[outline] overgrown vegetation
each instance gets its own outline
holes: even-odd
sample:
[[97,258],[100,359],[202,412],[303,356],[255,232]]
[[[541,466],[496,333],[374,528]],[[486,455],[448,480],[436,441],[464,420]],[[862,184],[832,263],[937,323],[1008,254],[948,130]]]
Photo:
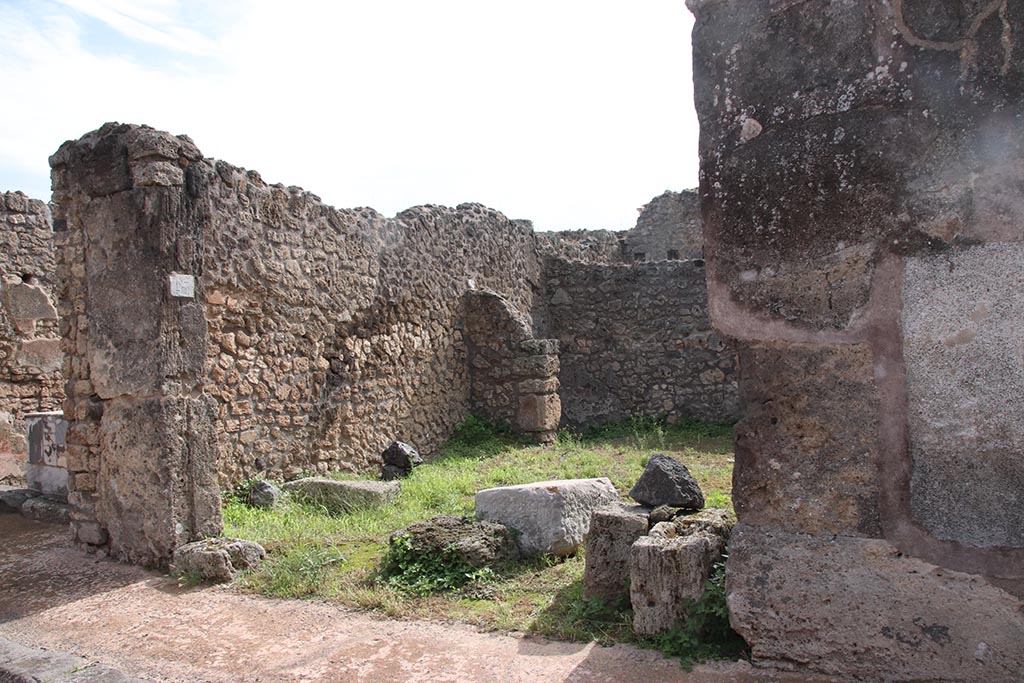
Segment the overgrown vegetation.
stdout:
[[[270,511],[247,507],[242,490],[228,495],[224,509],[225,535],[259,541],[268,551],[268,559],[259,570],[240,578],[239,586],[277,597],[316,597],[397,617],[425,617],[457,620],[499,630],[530,632],[564,640],[612,642],[633,641],[629,611],[610,610],[582,597],[583,553],[569,559],[536,558],[496,572],[480,572],[445,557],[416,558],[398,541],[389,552],[388,537],[411,524],[439,514],[472,515],[474,493],[484,488],[552,479],[608,476],[624,498],[653,452],[666,452],[685,463],[703,488],[708,507],[730,507],[732,457],[731,427],[691,422],[673,425],[641,418],[581,433],[561,432],[556,443],[545,446],[528,445],[471,417],[435,457],[404,480],[398,501],[390,507],[332,516],[321,508],[289,502]],[[679,638],[666,638],[653,645],[692,660],[727,650],[698,650],[687,656]],[[701,644],[715,632],[695,635]]]
[[378,579],[391,586],[408,593],[422,596],[438,591],[453,591],[471,583],[483,583],[492,581],[497,577],[491,568],[474,568],[454,553],[444,552],[416,552],[409,536],[401,535],[392,540],[382,558]]

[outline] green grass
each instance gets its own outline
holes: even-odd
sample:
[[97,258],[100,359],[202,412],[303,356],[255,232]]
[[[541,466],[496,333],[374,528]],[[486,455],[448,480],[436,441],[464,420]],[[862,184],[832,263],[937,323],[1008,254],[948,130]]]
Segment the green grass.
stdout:
[[612,612],[582,598],[583,554],[563,560],[541,558],[522,562],[503,571],[471,577],[461,588],[445,592],[404,590],[378,572],[391,533],[438,514],[472,515],[474,494],[481,489],[552,479],[607,476],[625,498],[651,453],[664,452],[684,462],[702,487],[709,507],[731,508],[732,443],[729,426],[692,423],[668,425],[652,420],[634,420],[579,434],[563,432],[551,446],[526,445],[511,435],[493,431],[482,421],[471,418],[431,461],[417,468],[402,484],[400,499],[391,507],[332,516],[324,510],[291,502],[269,511],[245,506],[243,496],[228,494],[223,512],[226,535],[258,541],[269,551],[262,568],[239,579],[239,586],[266,595],[294,598],[315,597],[396,617],[424,617],[467,622],[491,629],[528,632],[566,640],[612,642],[633,640],[627,612]]

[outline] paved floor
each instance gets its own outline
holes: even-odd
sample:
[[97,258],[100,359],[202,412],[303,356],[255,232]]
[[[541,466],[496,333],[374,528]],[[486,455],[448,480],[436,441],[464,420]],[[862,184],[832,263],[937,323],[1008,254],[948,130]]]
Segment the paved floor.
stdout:
[[432,622],[388,620],[321,602],[271,599],[248,595],[227,587],[180,589],[170,577],[82,554],[69,545],[64,528],[0,514],[0,636],[21,645],[69,654],[151,681],[296,683],[310,681],[339,682],[518,682],[769,683],[809,683],[809,679],[756,672],[743,662],[700,667],[690,674],[655,652],[625,646],[604,647],[480,632],[471,627]]

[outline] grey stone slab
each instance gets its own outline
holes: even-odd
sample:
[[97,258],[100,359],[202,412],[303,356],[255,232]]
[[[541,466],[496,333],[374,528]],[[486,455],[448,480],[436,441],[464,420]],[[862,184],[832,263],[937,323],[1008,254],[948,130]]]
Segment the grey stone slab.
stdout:
[[477,493],[475,499],[476,519],[502,523],[518,534],[517,542],[524,557],[547,554],[566,556],[575,552],[588,532],[593,511],[620,499],[617,491],[607,478],[545,481],[515,486],[486,489]]
[[146,683],[146,679],[136,678],[114,669],[91,662],[85,658],[65,653],[27,647],[4,638],[0,638],[0,683],[105,683]]
[[37,521],[54,524],[68,525],[70,518],[69,511],[67,505],[42,496],[27,499],[20,507],[20,511],[23,516]]
[[911,508],[914,515],[935,537],[976,547],[995,546],[1024,547],[1024,504],[1020,501],[1024,485],[1024,323],[1024,244],[988,244],[950,253],[908,259],[904,273],[902,329],[908,392],[908,423],[913,471],[911,481]]
[[781,662],[795,664],[814,672],[867,681],[941,681],[951,683],[1019,683],[1024,666],[1024,615],[1021,600],[992,585],[982,577],[951,571],[905,555],[884,540],[839,536],[829,533],[814,535],[781,532],[740,524],[734,529],[729,543],[727,567],[727,594],[732,627],[750,644],[754,663],[766,666]]

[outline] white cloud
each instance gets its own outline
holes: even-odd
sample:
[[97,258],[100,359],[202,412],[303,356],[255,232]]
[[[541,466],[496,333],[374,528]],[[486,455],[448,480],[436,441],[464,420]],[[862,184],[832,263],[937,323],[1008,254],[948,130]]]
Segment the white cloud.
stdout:
[[[0,166],[30,167],[37,178],[46,173],[45,159],[64,138],[76,137],[108,120],[139,122],[192,136],[206,154],[257,170],[271,182],[297,183],[339,206],[370,205],[390,214],[417,203],[484,202],[514,217],[532,218],[540,228],[627,227],[635,221],[637,207],[667,188],[678,189],[696,184],[696,122],[692,110],[688,38],[691,20],[679,0],[654,0],[629,4],[614,0],[521,0],[515,4],[458,0],[384,0],[328,3],[295,1],[287,6],[258,0],[219,6],[225,14],[212,24],[182,18],[191,5],[170,0],[63,0],[30,18],[0,6],[0,69],[19,92],[34,93],[21,107],[0,110]],[[106,54],[83,42],[80,11],[141,42],[176,47],[184,55],[208,55],[180,66],[156,68],[130,56]]]
[[214,43],[199,33],[179,24],[176,17],[179,3],[175,0],[54,0],[65,6],[100,21],[128,38],[199,56],[210,56],[214,50]]

